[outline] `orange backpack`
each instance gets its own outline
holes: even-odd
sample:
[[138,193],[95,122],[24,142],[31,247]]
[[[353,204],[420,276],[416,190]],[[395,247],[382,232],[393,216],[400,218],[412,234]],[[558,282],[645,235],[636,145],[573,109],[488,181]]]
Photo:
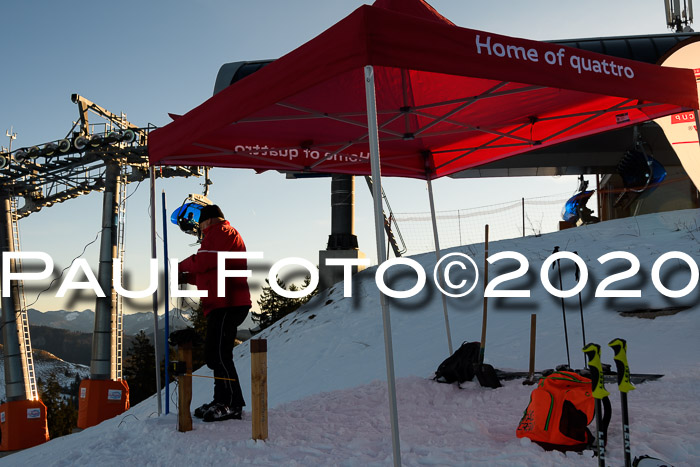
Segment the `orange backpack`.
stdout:
[[517,429],[516,434],[518,438],[527,437],[549,451],[553,449],[564,451],[570,450],[581,451],[591,444],[593,437],[587,427],[593,421],[595,410],[594,399],[591,393],[591,380],[572,372],[564,371],[557,371],[539,380],[538,387],[531,392],[530,402],[525,411]]

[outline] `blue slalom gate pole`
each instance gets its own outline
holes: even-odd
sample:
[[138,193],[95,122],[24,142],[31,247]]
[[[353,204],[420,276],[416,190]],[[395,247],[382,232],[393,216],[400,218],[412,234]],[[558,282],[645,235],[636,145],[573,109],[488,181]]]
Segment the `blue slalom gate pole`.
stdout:
[[164,317],[165,351],[165,415],[169,414],[169,402],[170,398],[169,389],[169,368],[170,356],[168,340],[169,334],[169,282],[167,225],[167,211],[165,190],[162,190],[162,197],[163,232],[164,270],[164,301],[165,313]]

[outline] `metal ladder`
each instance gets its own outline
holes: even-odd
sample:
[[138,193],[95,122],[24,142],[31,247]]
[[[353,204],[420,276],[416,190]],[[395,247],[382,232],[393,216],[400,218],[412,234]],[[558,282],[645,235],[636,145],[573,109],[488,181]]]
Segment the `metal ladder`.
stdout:
[[[21,280],[15,282],[17,290],[19,305],[19,310],[16,315],[17,327],[19,335],[20,352],[22,356],[22,364],[25,377],[25,391],[29,400],[38,400],[38,391],[34,366],[29,324],[23,281]],[[11,239],[14,251],[21,252],[17,208],[17,198],[14,196],[10,196],[10,202],[12,226]],[[22,264],[20,259],[16,259],[15,263],[16,273],[22,273]]]
[[[388,242],[397,258],[402,256],[402,254],[406,253],[407,249],[406,245],[392,211],[387,197],[382,186],[381,194],[383,202],[390,216],[387,218],[386,212],[383,212],[385,231],[387,235]],[[371,176],[364,176],[371,194],[372,192],[373,182]],[[392,228],[392,227],[392,223],[396,232],[396,237]],[[389,254],[387,250],[387,259]],[[400,241],[401,246],[398,245]]]
[[[123,298],[120,294],[116,294],[116,315],[114,320],[112,332],[115,337],[115,346],[112,357],[112,374],[111,376],[113,380],[121,380],[123,377]],[[114,280],[123,280],[124,272],[124,255],[126,216],[126,188],[127,184],[122,182],[126,176],[125,171],[126,166],[122,166],[120,176],[122,183],[120,183],[119,196],[118,222],[117,226],[118,236],[117,253],[121,268],[122,273],[120,278],[115,277]]]

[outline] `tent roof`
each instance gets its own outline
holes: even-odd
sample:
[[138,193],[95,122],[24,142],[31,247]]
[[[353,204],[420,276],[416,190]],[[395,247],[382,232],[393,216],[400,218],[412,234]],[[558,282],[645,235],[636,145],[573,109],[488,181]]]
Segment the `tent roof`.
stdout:
[[374,65],[382,168],[382,175],[422,178],[448,175],[510,156],[689,109],[698,108],[697,89],[693,70],[666,68],[552,44],[508,37],[454,26],[421,0],[380,0],[373,6],[364,5],[317,37],[250,76],[226,88],[196,108],[149,136],[149,156],[153,164],[178,165],[201,165],[269,170],[370,174],[363,66]]
[[[509,157],[452,174],[449,177],[457,178],[570,175],[589,174],[617,174],[617,166],[623,154],[639,141],[645,141],[653,151],[653,157],[667,168],[682,165],[674,148],[661,128],[656,122],[651,121],[632,127],[626,127]],[[688,46],[692,46],[700,41],[700,33],[690,32],[686,33],[656,34],[652,35],[582,39],[552,42],[618,57],[623,57],[650,63],[661,64],[671,55]]]

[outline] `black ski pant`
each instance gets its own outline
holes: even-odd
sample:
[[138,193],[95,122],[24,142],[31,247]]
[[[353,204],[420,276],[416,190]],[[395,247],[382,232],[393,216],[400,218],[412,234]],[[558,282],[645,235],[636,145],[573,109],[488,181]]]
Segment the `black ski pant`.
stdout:
[[226,378],[214,380],[214,402],[224,404],[230,407],[243,407],[245,404],[233,359],[233,350],[238,326],[244,321],[251,306],[239,306],[235,307],[218,308],[209,312],[207,316],[207,325],[205,343],[205,358],[207,366],[212,369],[215,378]]

